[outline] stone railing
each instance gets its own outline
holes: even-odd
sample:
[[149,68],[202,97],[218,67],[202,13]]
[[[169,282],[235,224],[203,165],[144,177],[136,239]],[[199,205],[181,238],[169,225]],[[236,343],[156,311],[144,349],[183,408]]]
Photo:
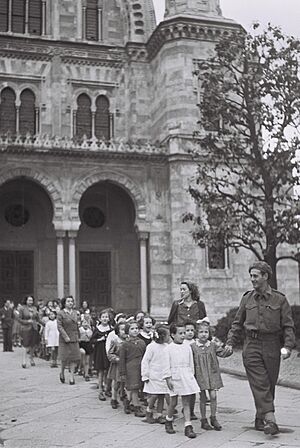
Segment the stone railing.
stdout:
[[25,136],[8,134],[2,135],[0,133],[0,151],[19,150],[31,152],[34,151],[40,152],[57,151],[76,151],[92,153],[92,152],[99,153],[103,152],[116,153],[147,154],[155,154],[160,155],[167,154],[167,148],[160,146],[156,146],[150,143],[130,142],[126,142],[122,139],[108,140],[110,141],[100,140],[94,138],[88,139],[85,135],[82,139],[66,137],[43,135],[34,135],[28,134]]

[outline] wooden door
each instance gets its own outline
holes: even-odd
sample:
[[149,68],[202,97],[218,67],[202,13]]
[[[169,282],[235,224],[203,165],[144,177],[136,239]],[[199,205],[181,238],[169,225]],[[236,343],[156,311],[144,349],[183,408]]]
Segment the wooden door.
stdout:
[[79,260],[80,274],[80,300],[87,300],[90,306],[95,306],[98,310],[102,308],[111,306],[111,256],[110,252],[80,252]]
[[34,255],[33,251],[0,251],[0,295],[1,299],[12,299],[16,304],[24,299],[26,295],[34,294]]

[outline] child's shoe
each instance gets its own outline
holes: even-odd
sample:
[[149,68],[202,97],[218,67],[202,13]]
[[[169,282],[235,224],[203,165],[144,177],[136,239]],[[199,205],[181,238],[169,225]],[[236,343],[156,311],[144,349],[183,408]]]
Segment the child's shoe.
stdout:
[[201,428],[205,430],[211,430],[213,429],[209,424],[207,419],[206,418],[202,418],[204,419],[201,419]]
[[279,434],[280,431],[278,426],[275,422],[266,420],[264,427],[264,433],[267,435],[271,435],[273,436]]
[[166,422],[166,418],[162,415],[161,415],[155,419],[155,423],[161,424],[165,424]]
[[111,405],[112,409],[117,409],[119,404],[117,400],[113,399],[111,401]]
[[124,413],[126,414],[130,414],[131,412],[130,407],[130,403],[128,399],[124,399],[123,401],[124,407]]
[[104,391],[100,391],[98,397],[100,401],[106,401],[106,398],[103,392]]
[[173,421],[166,420],[165,425],[165,429],[168,434],[175,434],[176,432],[173,427]]
[[188,437],[189,438],[196,438],[196,434],[194,433],[192,425],[189,425],[185,427],[184,431],[184,435]]
[[153,424],[157,422],[157,421],[153,416],[153,412],[146,411],[146,418],[142,421],[150,424]]
[[221,431],[222,429],[222,427],[216,418],[216,417],[211,416],[210,419],[211,424],[213,428],[217,431]]
[[90,377],[87,375],[84,377],[86,382],[89,382],[90,381]]
[[146,414],[142,409],[140,406],[135,406],[134,409],[134,415],[137,417],[145,417],[146,415]]

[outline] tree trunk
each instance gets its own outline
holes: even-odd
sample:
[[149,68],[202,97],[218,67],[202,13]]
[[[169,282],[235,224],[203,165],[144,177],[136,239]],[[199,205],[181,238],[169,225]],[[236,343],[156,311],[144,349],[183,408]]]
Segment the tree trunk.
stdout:
[[273,273],[272,277],[269,280],[270,286],[275,289],[277,289],[277,276],[276,267],[277,263],[276,250],[276,246],[275,248],[271,247],[267,248],[269,249],[267,253],[265,254],[264,261],[266,262],[271,266]]

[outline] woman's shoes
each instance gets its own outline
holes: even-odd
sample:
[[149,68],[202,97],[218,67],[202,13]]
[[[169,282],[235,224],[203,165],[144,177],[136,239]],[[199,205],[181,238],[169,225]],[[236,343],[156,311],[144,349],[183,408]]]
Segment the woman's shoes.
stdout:
[[22,368],[26,369],[24,368],[26,368],[26,363],[22,363]]
[[75,380],[69,380],[69,384],[71,385],[75,385]]
[[61,383],[65,383],[65,378],[60,372],[59,378]]
[[31,359],[30,364],[31,366],[35,366],[36,365],[33,359],[32,361]]

